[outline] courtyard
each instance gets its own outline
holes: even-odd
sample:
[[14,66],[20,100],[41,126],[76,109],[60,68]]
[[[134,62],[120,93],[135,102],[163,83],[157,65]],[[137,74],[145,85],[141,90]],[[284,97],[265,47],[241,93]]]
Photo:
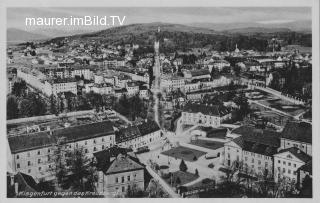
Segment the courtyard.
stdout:
[[160,153],[167,156],[170,156],[176,158],[181,159],[192,162],[197,161],[199,157],[200,157],[207,153],[202,151],[201,151],[185,147],[181,146],[179,146],[163,152]]
[[215,141],[205,140],[198,139],[196,140],[191,140],[190,144],[195,145],[197,146],[206,148],[214,150],[218,149],[222,147],[224,147],[224,143],[223,142],[219,142]]

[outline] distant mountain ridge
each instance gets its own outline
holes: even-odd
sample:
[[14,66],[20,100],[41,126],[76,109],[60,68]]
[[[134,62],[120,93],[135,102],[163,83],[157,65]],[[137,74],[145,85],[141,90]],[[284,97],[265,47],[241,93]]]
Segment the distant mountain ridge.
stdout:
[[13,28],[8,28],[7,31],[7,42],[15,43],[19,43],[23,42],[30,41],[40,40],[49,39],[49,37],[45,35],[41,34],[34,33],[27,31],[19,29]]
[[290,31],[303,32],[311,32],[312,28],[312,21],[310,20],[307,20],[303,21],[297,21],[282,23],[267,23],[259,22],[261,23],[255,22],[248,22],[228,23],[210,23],[206,22],[200,23],[189,23],[188,25],[192,26],[197,27],[212,29],[216,30],[217,31],[225,31],[237,29],[242,29],[256,27],[260,27],[272,29],[282,28],[286,28],[292,30]]

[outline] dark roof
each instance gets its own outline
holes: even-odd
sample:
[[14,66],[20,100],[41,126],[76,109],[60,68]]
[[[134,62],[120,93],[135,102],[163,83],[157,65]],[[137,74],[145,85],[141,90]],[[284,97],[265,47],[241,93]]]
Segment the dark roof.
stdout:
[[114,134],[113,125],[111,121],[102,121],[104,122],[100,122],[82,125],[69,127],[67,128],[60,129],[53,131],[53,135],[58,138],[66,138],[66,142],[71,142],[83,140],[108,135]]
[[150,120],[146,122],[144,122],[142,123],[137,126],[142,136],[155,132],[159,130],[160,130],[160,128],[158,124],[154,121],[150,121]]
[[161,129],[160,128],[158,124],[154,121],[147,121],[135,126],[129,126],[125,128],[120,129],[117,133],[116,131],[116,142],[122,142],[134,139],[157,131]]
[[202,69],[198,70],[194,70],[190,71],[190,72],[193,78],[194,77],[204,75],[210,75],[210,71],[207,69]]
[[232,140],[234,142],[242,148],[243,150],[260,154],[268,156],[271,156],[276,153],[280,145],[280,134],[274,131],[257,129],[253,127],[249,126],[242,126],[238,128],[233,130],[232,133],[235,133],[241,135],[241,136]]
[[306,165],[301,166],[298,170],[309,172],[312,176],[312,160],[311,160],[309,161],[305,164]]
[[226,136],[228,129],[226,128],[216,128],[210,127],[200,126],[197,128],[205,132],[206,132],[206,137],[213,138],[224,138]]
[[205,115],[216,116],[222,116],[226,115],[230,113],[230,110],[227,108],[221,105],[222,106],[216,105],[211,105],[192,103],[187,103],[185,106],[183,111],[186,112],[196,113],[200,112]]
[[312,125],[308,123],[304,122],[299,122],[291,121],[286,124],[281,134],[281,137],[287,139],[302,142],[308,143],[312,144]]
[[313,158],[301,150],[295,147],[290,147],[292,148],[287,148],[279,151],[278,154],[280,153],[289,152],[302,161],[306,163],[310,161]]
[[140,132],[137,126],[128,126],[128,127],[120,129],[118,130],[120,131],[116,132],[116,143],[119,143],[134,139],[141,136]]
[[26,151],[38,149],[51,146],[56,143],[59,138],[65,138],[65,142],[69,143],[70,142],[78,141],[108,135],[114,134],[113,126],[111,121],[104,121],[102,122],[92,123],[88,124],[53,130],[51,131],[52,135],[50,135],[50,131],[45,131],[24,135],[9,137],[8,138],[9,145],[12,153],[18,153]]
[[24,135],[19,136],[9,137],[8,138],[9,145],[12,153],[19,153],[25,151],[33,150],[37,149],[51,146],[55,141],[54,137],[50,136],[49,132],[38,132],[40,133],[36,133]]
[[110,163],[110,158],[113,157],[117,157],[120,153],[122,154],[126,154],[128,151],[128,149],[124,148],[122,148],[115,146],[110,148],[109,148],[102,151],[97,152],[93,154],[95,156],[97,163],[97,169],[100,170],[105,170],[109,167]]
[[36,192],[37,184],[33,178],[32,176],[19,172],[14,176],[15,182],[19,183],[18,184],[18,191],[32,192]]
[[109,167],[105,173],[107,175],[112,174],[121,173],[129,171],[142,170],[145,168],[142,164],[138,162],[133,160],[130,156],[126,155],[119,154],[116,159],[114,159],[111,163]]

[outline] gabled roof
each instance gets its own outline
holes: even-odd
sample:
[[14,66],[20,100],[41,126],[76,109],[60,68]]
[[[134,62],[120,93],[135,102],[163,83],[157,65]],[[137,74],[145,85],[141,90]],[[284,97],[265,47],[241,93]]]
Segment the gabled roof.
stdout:
[[292,148],[287,148],[279,151],[277,154],[280,154],[285,152],[289,152],[295,156],[297,158],[306,163],[310,161],[313,158],[301,150],[295,147],[290,147]]
[[119,154],[116,159],[113,160],[110,166],[106,172],[104,173],[107,175],[121,173],[125,172],[138,170],[142,170],[145,168],[142,164],[137,162],[132,159],[131,158],[130,156],[126,155]]
[[308,143],[312,144],[312,125],[308,123],[304,122],[300,122],[292,121],[286,124],[281,134],[281,137],[287,139],[302,142]]

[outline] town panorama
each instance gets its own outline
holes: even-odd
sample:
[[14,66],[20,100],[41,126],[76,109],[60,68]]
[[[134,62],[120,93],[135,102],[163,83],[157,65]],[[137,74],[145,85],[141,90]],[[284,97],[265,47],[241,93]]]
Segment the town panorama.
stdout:
[[[25,198],[30,197],[59,197],[192,198],[196,197],[203,198],[267,198],[312,197],[312,71],[311,32],[286,28],[268,28],[258,27],[218,30],[171,23],[136,23],[93,32],[41,39],[31,39],[7,44],[7,197]],[[22,30],[17,36],[33,35]],[[13,37],[15,30],[8,31],[8,38]]]

